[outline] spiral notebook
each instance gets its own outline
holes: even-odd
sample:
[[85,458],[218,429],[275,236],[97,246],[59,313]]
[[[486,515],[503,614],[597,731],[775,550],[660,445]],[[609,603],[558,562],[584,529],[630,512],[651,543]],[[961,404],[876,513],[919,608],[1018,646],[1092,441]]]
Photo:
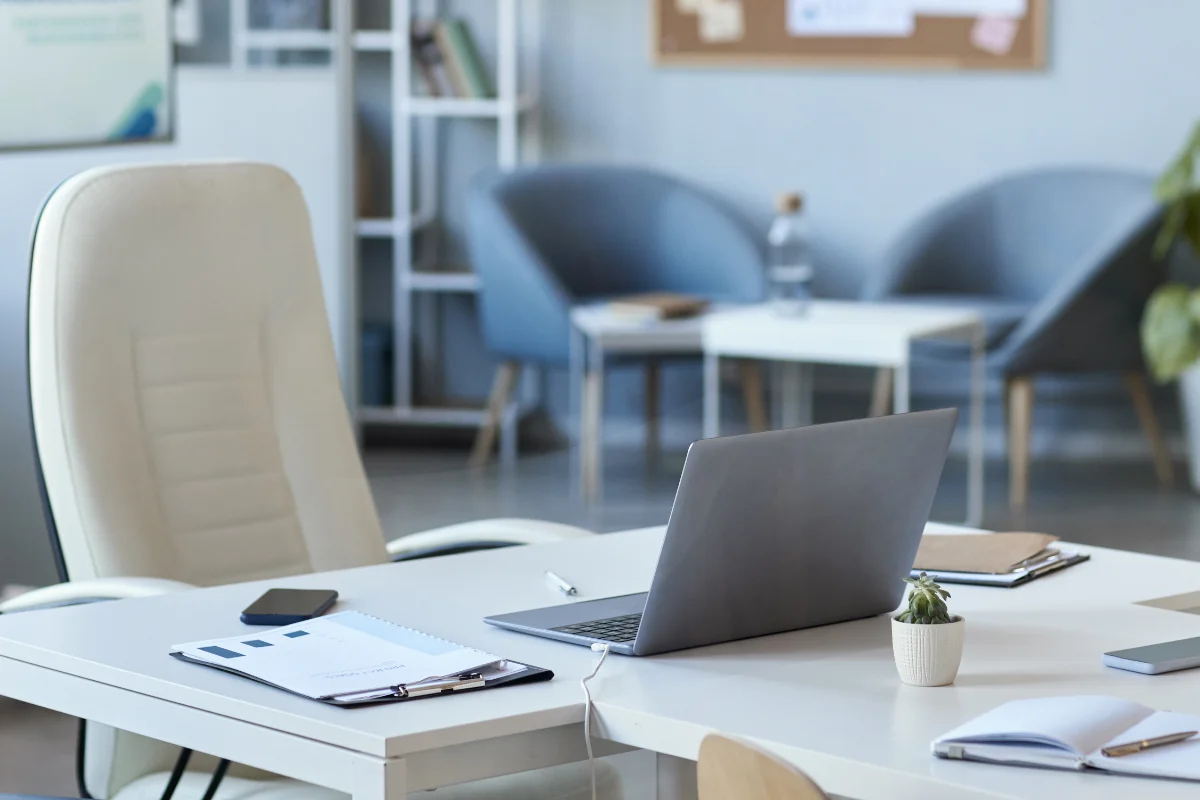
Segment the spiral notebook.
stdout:
[[240,675],[318,701],[344,706],[402,700],[552,679],[552,672],[457,644],[359,612],[347,611],[283,627],[249,632],[236,636],[172,646],[172,657]]

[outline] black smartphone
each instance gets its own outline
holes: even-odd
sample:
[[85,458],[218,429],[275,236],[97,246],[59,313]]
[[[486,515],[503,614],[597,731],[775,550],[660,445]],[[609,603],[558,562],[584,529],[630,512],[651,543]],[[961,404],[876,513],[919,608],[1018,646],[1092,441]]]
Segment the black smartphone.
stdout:
[[337,590],[303,590],[274,588],[267,591],[242,612],[241,621],[246,624],[280,626],[304,621],[323,614],[334,604],[338,597]]

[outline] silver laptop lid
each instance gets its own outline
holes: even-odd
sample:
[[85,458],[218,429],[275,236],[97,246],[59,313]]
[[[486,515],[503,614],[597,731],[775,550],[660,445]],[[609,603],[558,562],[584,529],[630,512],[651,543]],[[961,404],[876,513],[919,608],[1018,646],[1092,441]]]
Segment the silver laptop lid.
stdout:
[[931,508],[957,418],[957,409],[947,409],[698,441],[689,450],[633,652],[646,655],[856,619],[888,612],[898,605]]

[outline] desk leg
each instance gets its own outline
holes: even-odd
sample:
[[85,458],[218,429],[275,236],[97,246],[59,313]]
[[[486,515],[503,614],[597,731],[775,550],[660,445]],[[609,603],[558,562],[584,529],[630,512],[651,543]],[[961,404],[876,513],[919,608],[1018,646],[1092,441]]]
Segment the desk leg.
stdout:
[[981,325],[972,338],[972,348],[970,390],[970,432],[968,462],[967,508],[966,524],[971,527],[978,527],[982,524],[985,486],[984,425],[986,382],[986,360],[984,331]]
[[715,354],[705,354],[704,359],[703,392],[703,438],[715,438],[719,436],[720,418],[720,356]]
[[392,759],[385,761],[372,760],[359,762],[354,770],[352,800],[407,800],[407,779],[406,762],[402,759]]
[[664,754],[657,754],[657,800],[696,800],[698,794],[696,762]]

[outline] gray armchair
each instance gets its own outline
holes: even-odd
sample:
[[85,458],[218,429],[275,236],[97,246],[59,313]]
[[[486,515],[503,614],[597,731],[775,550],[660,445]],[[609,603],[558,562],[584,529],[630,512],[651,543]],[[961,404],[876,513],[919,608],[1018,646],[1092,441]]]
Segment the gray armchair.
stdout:
[[[501,359],[493,389],[488,422],[480,431],[472,461],[477,464],[487,459],[495,437],[495,429],[521,364],[527,362],[566,367],[569,359],[570,310],[573,305],[635,293],[661,291],[696,294],[716,302],[755,302],[764,296],[763,239],[753,226],[713,196],[667,175],[637,168],[557,165],[482,176],[472,185],[468,198],[467,235],[472,264],[482,283],[480,302],[483,335],[490,350]],[[647,387],[658,385],[648,371]]]
[[[1151,443],[1160,480],[1170,483],[1174,473],[1150,402],[1139,340],[1139,322],[1147,297],[1163,279],[1163,268],[1152,256],[1153,241],[1162,217],[1150,177],[1113,170],[1072,168],[1034,171],[1004,178],[950,201],[918,222],[895,246],[881,271],[871,277],[864,290],[864,299],[976,306],[987,323],[989,368],[1004,377],[1006,385],[1011,504],[1019,510],[1026,505],[1035,375],[1051,373],[1122,373],[1143,427]],[[952,346],[929,346],[934,358],[965,359],[968,353]],[[890,383],[877,379],[876,409]]]

